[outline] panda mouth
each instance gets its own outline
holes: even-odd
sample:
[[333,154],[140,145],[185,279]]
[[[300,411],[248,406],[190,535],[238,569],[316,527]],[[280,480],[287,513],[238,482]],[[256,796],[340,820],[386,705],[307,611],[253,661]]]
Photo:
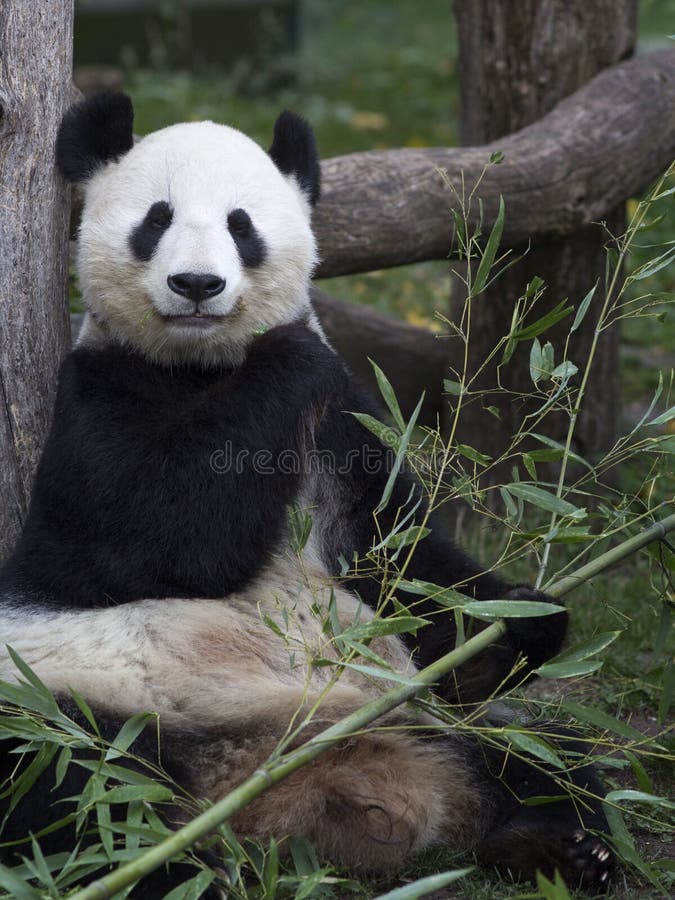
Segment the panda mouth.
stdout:
[[231,309],[222,314],[210,314],[197,311],[190,313],[180,313],[176,314],[162,315],[162,319],[169,324],[184,328],[192,327],[202,329],[207,329],[212,326],[219,324],[226,320],[234,318],[240,312],[244,305],[243,297],[239,297],[235,302]]
[[162,316],[167,323],[181,327],[194,327],[204,329],[208,328],[223,321],[228,316],[222,315],[207,315],[197,313],[193,314],[182,314]]

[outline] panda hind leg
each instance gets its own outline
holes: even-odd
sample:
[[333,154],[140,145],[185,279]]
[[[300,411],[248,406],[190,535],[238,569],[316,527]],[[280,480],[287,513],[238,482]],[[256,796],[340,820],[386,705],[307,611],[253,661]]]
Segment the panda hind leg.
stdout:
[[446,845],[467,851],[475,845],[484,827],[484,801],[479,782],[466,765],[462,747],[456,750],[444,740],[424,739],[393,729],[361,734],[328,751],[266,792],[243,809],[231,822],[235,832],[264,841],[271,836],[292,835],[305,837],[313,843],[320,857],[359,873],[393,872],[400,868],[414,855],[433,846]]
[[[510,753],[483,748],[487,776],[491,781],[495,814],[493,824],[476,849],[476,858],[481,865],[494,868],[507,879],[535,881],[538,870],[551,879],[557,869],[569,887],[601,892],[607,889],[614,865],[614,855],[607,845],[595,832],[608,832],[609,827],[601,805],[602,787],[593,765],[583,765],[566,772],[567,788],[555,778],[554,774]],[[558,731],[561,747],[584,755],[584,747],[570,731]],[[539,805],[524,805],[522,801],[533,797],[557,797],[561,798]]]

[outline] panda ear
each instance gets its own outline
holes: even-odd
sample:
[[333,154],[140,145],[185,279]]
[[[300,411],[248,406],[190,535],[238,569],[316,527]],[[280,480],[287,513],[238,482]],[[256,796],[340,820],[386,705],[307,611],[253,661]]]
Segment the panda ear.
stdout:
[[274,125],[274,136],[269,155],[281,172],[285,175],[291,175],[295,177],[300,187],[307,196],[311,204],[315,204],[320,197],[320,168],[315,137],[312,129],[305,119],[289,111],[283,111]]
[[70,108],[64,116],[59,129],[56,145],[56,158],[58,167],[66,179],[72,182],[86,181],[99,166],[126,153],[133,145],[133,107],[129,96],[118,92],[101,92],[90,95]]

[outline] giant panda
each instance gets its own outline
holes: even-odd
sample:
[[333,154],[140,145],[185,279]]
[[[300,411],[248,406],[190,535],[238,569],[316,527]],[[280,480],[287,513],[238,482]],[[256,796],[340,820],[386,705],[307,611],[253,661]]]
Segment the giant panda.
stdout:
[[[52,427],[39,465],[23,534],[0,575],[1,678],[17,677],[4,643],[13,648],[76,717],[69,691],[75,690],[93,707],[103,736],[112,735],[126,717],[148,709],[159,715],[163,767],[194,796],[215,801],[250,774],[291,731],[296,745],[380,693],[386,683],[340,664],[335,631],[389,612],[407,596],[411,612],[429,622],[412,634],[376,636],[369,649],[396,672],[411,673],[454,647],[455,616],[430,598],[390,593],[383,570],[394,576],[403,559],[383,548],[384,566],[373,566],[371,551],[392,529],[424,520],[429,531],[402,569],[405,577],[456,589],[476,599],[549,599],[535,589],[507,584],[452,544],[426,506],[423,490],[405,473],[398,475],[387,507],[374,516],[389,476],[386,450],[352,413],[380,414],[330,347],[309,302],[309,285],[318,256],[310,216],[320,191],[320,170],[313,133],[305,120],[287,111],[278,118],[268,153],[234,128],[208,122],[178,124],[133,142],[133,106],[124,94],[89,96],[65,114],[58,137],[57,162],[65,178],[82,186],[84,201],[78,244],[78,272],[87,313],[76,345],[62,365]],[[595,832],[608,827],[597,800],[578,805],[568,796],[542,806],[522,805],[531,795],[560,795],[560,777],[447,727],[424,713],[405,707],[320,758],[253,801],[230,822],[237,835],[264,840],[296,835],[311,839],[321,857],[356,872],[391,872],[427,848],[446,845],[472,852],[480,862],[521,879],[559,868],[568,882],[598,889],[606,887],[613,859]],[[527,676],[559,650],[565,634],[566,612],[534,619],[510,619],[505,637],[434,688],[442,698],[463,704],[477,703]],[[87,772],[72,765],[57,789],[49,769],[6,820],[2,840],[19,842],[64,814],[59,802],[81,790]],[[157,873],[137,888],[139,897],[161,897],[186,875],[175,867]],[[294,505],[312,519],[302,551],[292,542],[287,509]],[[568,777],[577,787],[596,795],[601,788],[590,766],[575,766]],[[43,838],[49,852],[71,846],[75,833],[63,828]],[[134,744],[135,755],[157,761],[158,739],[154,732]],[[1,772],[8,778],[18,762],[11,742],[3,741]]]

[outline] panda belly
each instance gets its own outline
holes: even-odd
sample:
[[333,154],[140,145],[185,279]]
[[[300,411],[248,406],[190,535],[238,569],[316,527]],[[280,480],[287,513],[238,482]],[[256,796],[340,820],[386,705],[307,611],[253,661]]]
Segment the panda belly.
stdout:
[[[380,691],[387,683],[372,683],[350,669],[337,670],[340,654],[327,624],[332,616],[339,629],[374,616],[352,593],[332,585],[318,568],[310,572],[295,559],[275,558],[249,587],[224,599],[178,599],[144,600],[103,609],[66,611],[6,607],[1,611],[3,643],[9,644],[55,694],[77,691],[95,708],[127,716],[140,711],[156,711],[167,726],[215,725],[249,719],[256,712],[301,704],[330,688],[331,695],[349,695],[360,701]],[[395,635],[374,640],[371,648],[398,672],[415,670],[403,643]],[[17,670],[3,647],[0,663],[0,677],[6,680],[17,676]]]

